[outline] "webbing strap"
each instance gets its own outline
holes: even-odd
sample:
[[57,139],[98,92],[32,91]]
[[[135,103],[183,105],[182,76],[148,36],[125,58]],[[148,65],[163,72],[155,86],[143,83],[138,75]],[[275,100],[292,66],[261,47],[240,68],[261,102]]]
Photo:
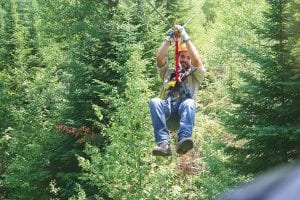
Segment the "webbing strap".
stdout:
[[176,65],[175,72],[175,81],[179,81],[179,42],[176,38],[175,45],[175,67]]

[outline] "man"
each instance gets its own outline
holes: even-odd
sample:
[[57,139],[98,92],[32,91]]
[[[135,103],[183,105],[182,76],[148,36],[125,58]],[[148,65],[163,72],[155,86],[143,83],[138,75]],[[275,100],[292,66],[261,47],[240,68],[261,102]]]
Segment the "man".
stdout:
[[173,155],[170,146],[170,140],[169,131],[167,126],[167,122],[169,119],[177,116],[179,119],[178,142],[176,148],[176,152],[179,154],[184,154],[193,148],[192,133],[196,111],[195,99],[197,90],[199,89],[200,84],[204,78],[205,69],[201,61],[199,53],[191,41],[183,26],[177,25],[175,27],[175,31],[170,34],[157,52],[157,68],[160,76],[163,80],[163,84],[165,85],[174,78],[174,69],[170,69],[168,61],[166,57],[169,48],[175,39],[181,39],[182,43],[179,50],[180,75],[180,79],[173,88],[172,85],[166,92],[166,97],[162,98],[153,98],[150,102],[150,110],[152,122],[154,129],[155,141],[157,145],[152,152],[154,156],[168,156]]

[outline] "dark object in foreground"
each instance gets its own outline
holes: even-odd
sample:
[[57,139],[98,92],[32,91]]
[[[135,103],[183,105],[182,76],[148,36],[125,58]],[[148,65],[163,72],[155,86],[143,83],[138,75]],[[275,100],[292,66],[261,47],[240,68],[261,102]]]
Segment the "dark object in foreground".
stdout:
[[300,161],[298,161],[275,169],[254,179],[252,182],[248,183],[221,195],[218,199],[223,200],[300,200]]

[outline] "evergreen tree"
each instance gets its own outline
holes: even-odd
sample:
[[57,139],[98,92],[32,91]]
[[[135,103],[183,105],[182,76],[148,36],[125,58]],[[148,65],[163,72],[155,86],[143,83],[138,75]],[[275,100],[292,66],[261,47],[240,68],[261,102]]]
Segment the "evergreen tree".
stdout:
[[43,67],[43,62],[40,51],[39,46],[39,42],[40,40],[38,36],[37,23],[38,16],[39,12],[38,10],[38,6],[35,0],[31,0],[29,1],[21,1],[17,3],[18,22],[17,31],[17,35],[19,36],[20,40],[18,47],[17,54],[17,65],[21,66],[25,66],[28,70],[32,70],[37,67]]
[[[104,190],[108,196],[113,199],[118,198],[129,198],[144,199],[143,189],[148,186],[146,177],[151,169],[149,157],[149,142],[153,136],[149,132],[149,118],[145,116],[149,95],[150,94],[147,88],[147,83],[143,77],[142,74],[145,69],[145,61],[140,60],[139,56],[140,48],[137,44],[131,47],[136,49],[132,56],[125,65],[122,70],[126,75],[126,79],[123,80],[126,86],[124,97],[114,101],[119,104],[118,109],[111,126],[107,131],[108,136],[111,142],[106,148],[105,152],[100,154],[98,149],[92,146],[87,146],[86,152],[91,156],[92,163],[82,157],[80,158],[83,169],[86,172],[82,178],[88,180],[89,184],[98,188],[98,191]],[[98,195],[102,194],[98,192]]]
[[261,39],[259,48],[255,49],[247,48],[242,48],[242,51],[246,57],[254,63],[244,68],[239,88],[233,95],[233,100],[235,107],[230,113],[227,124],[230,129],[236,136],[236,143],[230,148],[232,155],[232,162],[244,173],[260,172],[277,164],[287,162],[297,157],[300,154],[298,145],[300,140],[299,133],[299,106],[296,105],[299,101],[299,82],[298,82],[292,66],[293,60],[291,53],[291,49],[294,45],[288,33],[287,27],[289,20],[287,9],[291,1],[283,0],[268,0],[269,8],[265,15],[263,27],[256,30]]
[[15,62],[15,56],[17,47],[16,30],[16,1],[9,0],[5,0],[1,2],[1,17],[3,21],[1,19],[1,29],[0,31],[1,35],[0,44],[1,44],[0,49],[0,70],[6,69],[10,67],[13,67]]
[[299,30],[300,22],[300,18],[298,14],[298,10],[300,9],[300,2],[299,0],[296,0],[292,1],[289,7],[289,14],[291,23],[289,23],[288,28],[288,29],[290,33],[291,43],[295,44],[291,46],[291,53],[294,59],[294,62],[290,64],[294,65],[295,73],[300,74],[300,34]]
[[[55,196],[61,198],[69,198],[73,195],[78,183],[87,191],[92,190],[92,188],[87,186],[81,181],[78,180],[80,169],[75,155],[83,155],[84,142],[90,138],[89,136],[85,137],[85,133],[92,134],[94,138],[92,143],[100,148],[105,145],[103,137],[101,132],[106,128],[109,119],[113,110],[110,110],[110,103],[109,98],[116,82],[115,76],[118,74],[111,73],[111,69],[105,60],[105,54],[110,48],[107,44],[109,33],[105,26],[106,17],[109,13],[106,9],[106,5],[96,1],[91,1],[63,2],[64,7],[56,7],[59,1],[40,1],[43,36],[51,40],[54,47],[57,46],[57,54],[63,54],[62,61],[57,64],[57,70],[61,75],[60,80],[64,86],[64,92],[63,97],[65,101],[64,109],[59,114],[61,118],[54,126],[60,131],[55,134],[60,134],[64,133],[70,135],[69,139],[64,138],[64,144],[57,149],[54,155],[61,155],[51,157],[50,161],[51,171],[56,188],[61,188],[56,192]],[[99,108],[98,111],[102,113],[103,119],[99,124],[96,120],[97,118],[93,111],[95,107]],[[59,18],[62,15],[67,16],[63,19]],[[45,45],[50,45],[44,43],[45,40],[41,42]],[[56,62],[56,58],[51,58]],[[61,142],[57,141],[58,145]]]
[[[44,64],[39,45],[39,41],[37,25],[38,17],[37,4],[33,1],[5,1],[3,5],[4,15],[5,20],[1,28],[4,38],[5,54],[1,54],[1,60],[4,64],[4,70],[0,73],[1,85],[0,127],[1,137],[1,152],[3,152],[3,158],[1,161],[1,182],[0,186],[1,198],[10,199],[24,199],[49,198],[51,192],[50,185],[52,174],[49,160],[58,155],[53,149],[57,149],[57,146],[61,146],[62,135],[58,135],[53,129],[55,122],[60,117],[56,113],[62,111],[62,97],[61,86],[58,79],[56,66],[51,66],[47,69],[41,68]],[[77,161],[75,155],[73,160]]]

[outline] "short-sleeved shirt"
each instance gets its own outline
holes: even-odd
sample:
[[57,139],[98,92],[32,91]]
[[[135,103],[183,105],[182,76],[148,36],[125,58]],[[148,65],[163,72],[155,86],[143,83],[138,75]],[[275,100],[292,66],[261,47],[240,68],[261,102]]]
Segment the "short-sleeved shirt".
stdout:
[[[187,91],[191,96],[194,100],[201,83],[204,79],[204,75],[206,71],[205,67],[203,66],[202,66],[199,68],[197,68],[191,65],[192,66],[188,69],[188,73],[192,71],[194,72],[184,80],[183,83],[185,84]],[[170,69],[169,67],[169,63],[167,61],[166,64],[162,67],[157,67],[157,69],[161,79],[163,80],[163,85],[167,84],[170,80],[170,75],[171,77],[172,72],[174,72],[174,69]]]

